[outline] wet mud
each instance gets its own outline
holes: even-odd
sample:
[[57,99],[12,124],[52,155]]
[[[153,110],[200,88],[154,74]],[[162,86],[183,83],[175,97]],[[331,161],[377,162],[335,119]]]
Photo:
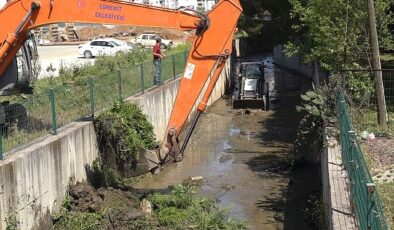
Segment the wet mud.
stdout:
[[251,229],[312,229],[306,210],[311,194],[318,193],[319,187],[319,168],[315,165],[292,165],[294,157],[294,144],[301,115],[295,111],[295,107],[299,102],[300,94],[312,86],[309,80],[296,74],[274,66],[269,55],[252,56],[247,60],[257,60],[264,61],[267,67],[265,71],[266,78],[270,83],[271,102],[269,111],[255,110],[232,110],[231,99],[222,99],[213,106],[201,117],[185,152],[185,158],[182,162],[170,165],[158,175],[142,180],[133,186],[137,189],[161,189],[180,182],[189,177],[203,176],[204,182],[200,191],[201,195],[208,196],[216,200],[219,207],[228,208],[231,216],[247,221]]

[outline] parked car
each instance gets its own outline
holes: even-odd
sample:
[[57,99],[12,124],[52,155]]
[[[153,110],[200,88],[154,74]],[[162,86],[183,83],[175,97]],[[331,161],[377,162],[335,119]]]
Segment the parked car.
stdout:
[[101,39],[98,39],[91,41],[79,46],[79,55],[81,55],[85,57],[86,58],[91,58],[97,56],[110,55],[108,56],[114,55],[119,52],[127,52],[133,49],[132,48],[132,47],[127,44],[127,43],[117,39],[109,38],[105,38]]
[[134,44],[137,46],[148,47],[153,47],[156,43],[156,38],[160,38],[161,40],[161,48],[165,49],[170,47],[173,45],[173,41],[171,40],[164,39],[159,36],[155,34],[151,34],[145,33],[143,34],[141,34],[135,38]]
[[123,51],[126,52],[127,52],[133,49],[133,46],[128,43],[125,41],[113,38],[102,38],[104,39],[100,39],[103,40],[108,41],[112,43]]

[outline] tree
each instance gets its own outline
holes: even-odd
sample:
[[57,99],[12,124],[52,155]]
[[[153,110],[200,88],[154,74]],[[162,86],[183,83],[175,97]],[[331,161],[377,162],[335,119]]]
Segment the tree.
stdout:
[[[366,1],[336,0],[289,0],[292,6],[291,13],[291,17],[298,22],[292,26],[294,30],[300,35],[287,44],[286,49],[289,54],[297,54],[303,56],[306,61],[310,61],[319,60],[324,68],[328,71],[332,72],[336,72],[343,68],[369,64],[364,57],[368,57],[370,53],[368,39]],[[394,44],[392,40],[388,25],[394,21],[393,14],[389,10],[393,0],[376,0],[376,13],[378,26],[379,40],[381,46],[390,49],[394,48]]]
[[260,45],[264,46],[270,50],[274,45],[282,44],[288,41],[288,39],[291,34],[291,25],[290,12],[291,6],[288,0],[271,0],[259,1],[241,0],[241,3],[244,10],[239,22],[239,29],[245,31],[250,38],[260,41]]

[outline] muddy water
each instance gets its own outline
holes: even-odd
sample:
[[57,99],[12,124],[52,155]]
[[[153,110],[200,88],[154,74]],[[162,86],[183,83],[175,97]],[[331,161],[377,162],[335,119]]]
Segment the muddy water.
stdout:
[[[302,170],[297,173],[302,176],[297,179],[290,169],[290,160],[293,155],[293,146],[300,117],[294,109],[299,100],[298,94],[310,85],[308,81],[299,76],[275,67],[272,63],[272,57],[262,55],[249,58],[253,60],[263,60],[268,67],[265,71],[270,83],[271,99],[271,111],[256,111],[232,110],[230,100],[224,99],[219,101],[206,112],[201,118],[190,141],[185,153],[185,158],[182,162],[171,165],[162,171],[159,175],[142,181],[135,185],[136,188],[151,189],[160,189],[180,182],[188,177],[203,176],[204,183],[201,189],[201,194],[212,197],[217,200],[219,206],[229,208],[231,216],[247,221],[251,229],[308,229],[302,215],[302,208],[298,206],[297,196],[304,194],[304,189],[291,188],[293,183],[300,184],[312,171]],[[288,193],[295,190],[293,194]]]

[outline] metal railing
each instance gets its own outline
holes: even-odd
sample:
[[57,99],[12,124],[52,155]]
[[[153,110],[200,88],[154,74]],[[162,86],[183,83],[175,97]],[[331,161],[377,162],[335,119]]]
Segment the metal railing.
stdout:
[[338,97],[337,106],[338,104],[338,118],[340,122],[340,139],[342,151],[342,157],[343,163],[349,175],[352,206],[355,212],[360,229],[365,230],[389,230],[385,219],[384,210],[381,204],[378,192],[376,191],[375,186],[371,177],[361,149],[359,141],[356,135],[349,109],[348,103],[343,92],[342,91]]
[[[45,93],[29,95],[22,99],[20,97],[14,98],[8,105],[5,103],[0,104],[0,160],[3,159],[3,153],[15,147],[20,146],[29,142],[48,133],[57,134],[59,128],[71,122],[87,116],[93,116],[98,111],[107,108],[115,102],[140,93],[144,93],[147,89],[153,87],[153,62],[146,62],[141,64],[125,69],[100,73],[93,77],[78,79],[71,83],[64,84],[60,87],[52,88],[43,91]],[[160,76],[163,82],[179,77],[183,72],[187,59],[187,51],[162,58]]]

